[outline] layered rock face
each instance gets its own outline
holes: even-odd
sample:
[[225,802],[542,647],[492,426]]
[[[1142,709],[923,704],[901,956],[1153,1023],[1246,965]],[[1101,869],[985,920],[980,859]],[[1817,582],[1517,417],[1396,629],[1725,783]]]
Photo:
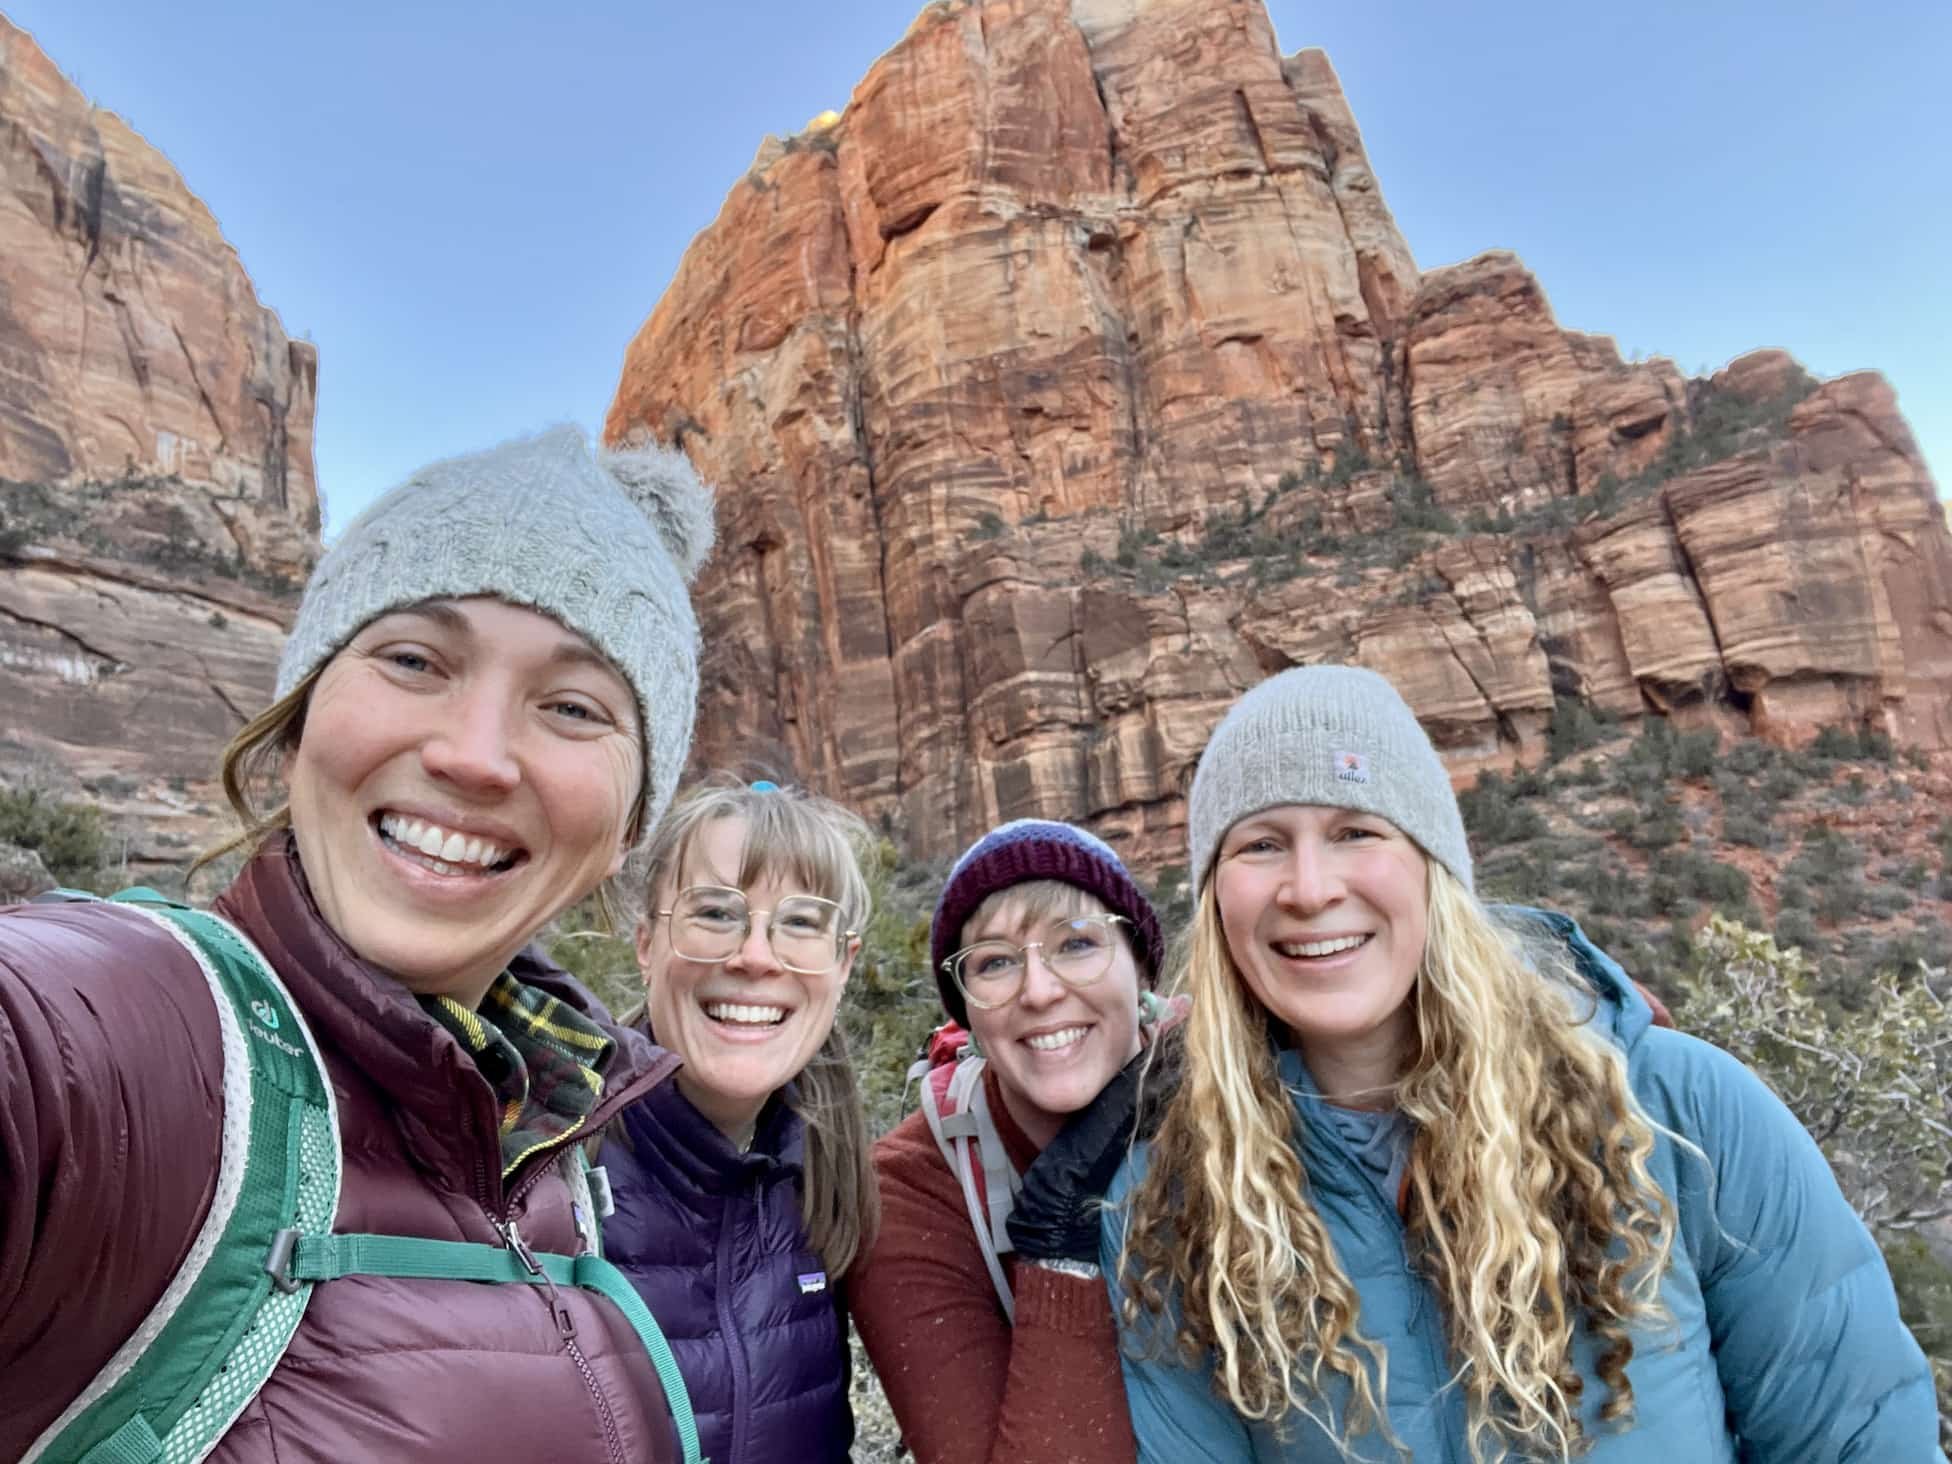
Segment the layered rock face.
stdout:
[[1873,375],[1814,385],[1780,352],[1746,357],[1710,381],[1687,381],[1669,362],[1625,363],[1609,340],[1560,330],[1537,282],[1507,253],[1420,274],[1387,209],[1334,74],[1319,51],[1282,58],[1259,0],[947,0],[930,6],[862,81],[840,119],[763,148],[630,347],[605,434],[679,441],[721,489],[721,548],[699,583],[707,649],[698,762],[768,759],[880,816],[921,854],[948,853],[995,820],[1033,813],[1082,819],[1148,857],[1171,857],[1184,822],[1180,796],[1211,726],[1238,691],[1287,664],[1342,659],[1377,666],[1399,685],[1460,772],[1535,756],[1557,697],[1580,696],[1619,714],[1654,709],[1796,739],[1829,720],[1872,721],[1910,744],[1952,746],[1952,537],[1890,391]]
[[0,773],[81,784],[110,813],[132,815],[130,863],[175,862],[222,824],[213,772],[222,743],[268,700],[284,630],[319,544],[319,507],[311,447],[317,358],[310,344],[288,340],[208,211],[165,159],[112,114],[93,107],[26,35],[0,18]]

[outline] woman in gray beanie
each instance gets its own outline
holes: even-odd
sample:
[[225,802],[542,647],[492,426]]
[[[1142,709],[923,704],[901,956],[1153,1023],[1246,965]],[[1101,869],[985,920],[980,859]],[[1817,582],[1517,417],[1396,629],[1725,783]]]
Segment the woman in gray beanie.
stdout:
[[577,429],[559,429],[419,471],[355,520],[317,565],[284,652],[274,703],[239,732],[222,763],[247,862],[205,915],[151,896],[23,906],[0,919],[0,1458],[666,1461],[697,1454],[685,1392],[641,1303],[600,1259],[582,1146],[608,1119],[667,1079],[676,1060],[620,1028],[530,944],[549,922],[612,876],[670,799],[691,738],[699,647],[686,585],[712,543],[710,495],[678,452],[593,453]]
[[1821,1464],[1840,1460],[1939,1459],[1932,1375],[1902,1322],[1882,1259],[1806,1132],[1755,1075],[1722,1052],[1659,1025],[1633,983],[1564,916],[1486,909],[1473,894],[1470,851],[1447,773],[1409,708],[1380,675],[1323,665],[1282,672],[1239,699],[1201,757],[1189,804],[1190,857],[1200,897],[1183,981],[1193,996],[1182,1082],[1153,1141],[1136,1147],[1107,1201],[1101,1251],[1120,1306],[1125,1376],[1140,1460],[1475,1461],[1513,1458]]

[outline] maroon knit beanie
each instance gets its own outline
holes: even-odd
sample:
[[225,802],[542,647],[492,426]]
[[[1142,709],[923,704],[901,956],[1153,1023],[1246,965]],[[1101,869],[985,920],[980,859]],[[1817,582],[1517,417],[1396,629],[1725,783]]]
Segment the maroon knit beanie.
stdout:
[[1155,988],[1163,955],[1163,938],[1154,908],[1111,848],[1089,832],[1058,821],[1022,819],[1001,826],[976,841],[957,861],[940,895],[931,926],[931,959],[943,1007],[961,1026],[968,1027],[967,1005],[944,964],[955,950],[963,927],[976,908],[991,895],[1016,884],[1045,879],[1067,883],[1097,898],[1108,911],[1128,919],[1145,984]]

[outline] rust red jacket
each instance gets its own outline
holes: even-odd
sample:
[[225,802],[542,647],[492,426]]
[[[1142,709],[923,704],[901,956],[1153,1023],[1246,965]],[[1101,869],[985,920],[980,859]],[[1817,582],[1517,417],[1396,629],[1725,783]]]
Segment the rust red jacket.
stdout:
[[[185,1255],[212,1196],[221,1126],[221,1044],[214,1002],[195,964],[174,940],[141,915],[110,905],[26,906],[0,911],[0,1459],[17,1459],[139,1324]],[[566,1345],[542,1292],[526,1286],[354,1276],[319,1284],[283,1361],[210,1457],[217,1461],[475,1460],[659,1464],[680,1457],[658,1380],[633,1330],[606,1300],[570,1290],[575,1346]],[[291,991],[322,1051],[337,1101],[345,1166],[336,1229],[501,1244],[495,1222],[513,1220],[536,1249],[576,1250],[567,1186],[553,1148],[530,1157],[503,1183],[494,1094],[461,1047],[400,985],[355,957],[322,921],[287,839],[277,838],[245,868],[214,907],[254,941]],[[637,1034],[611,1029],[619,1047],[585,1134],[668,1078],[678,1061]],[[517,977],[587,1009],[588,998],[557,969],[526,955],[513,968]]]

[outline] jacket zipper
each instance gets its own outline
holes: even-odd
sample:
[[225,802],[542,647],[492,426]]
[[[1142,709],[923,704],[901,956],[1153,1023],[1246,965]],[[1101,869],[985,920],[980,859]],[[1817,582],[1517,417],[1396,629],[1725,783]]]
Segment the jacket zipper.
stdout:
[[738,1460],[745,1458],[749,1420],[748,1392],[750,1384],[749,1365],[745,1352],[743,1337],[735,1323],[731,1302],[734,1277],[731,1273],[731,1243],[742,1191],[746,1186],[740,1185],[728,1196],[723,1210],[717,1249],[715,1290],[720,1331],[730,1365],[732,1380],[731,1414],[732,1426],[731,1459]]
[[[1423,1343],[1433,1378],[1443,1379],[1449,1371],[1448,1341],[1440,1308],[1429,1297],[1429,1285],[1417,1271],[1410,1255],[1407,1223],[1401,1208],[1360,1161],[1324,1136],[1317,1144],[1332,1156],[1331,1162],[1344,1171],[1343,1180],[1356,1186],[1356,1193],[1372,1200],[1374,1213],[1383,1226],[1393,1226],[1412,1301],[1408,1325]],[[1465,1458],[1468,1452],[1456,1434],[1451,1410],[1444,1406],[1442,1387],[1431,1400],[1433,1416],[1445,1439],[1445,1458]],[[1377,1399],[1387,1412],[1387,1397]],[[1301,1157],[1306,1168],[1306,1152]]]
[[[543,1273],[526,1242],[522,1241],[509,1212],[536,1184],[549,1164],[539,1159],[542,1147],[523,1156],[523,1162],[534,1161],[515,1189],[505,1194],[500,1214],[492,1202],[489,1171],[477,1145],[474,1158],[474,1191],[479,1205],[508,1248],[516,1253],[530,1273],[541,1276],[547,1302],[564,1350],[578,1369],[601,1425],[612,1464],[628,1464],[615,1416],[596,1376],[578,1342],[572,1314],[552,1281]],[[564,1135],[551,1142],[556,1150],[564,1147]],[[489,1132],[497,1133],[491,1120]]]
[[516,1222],[511,1219],[496,1223],[508,1248],[513,1251],[532,1275],[539,1279],[564,1349],[575,1364],[593,1400],[610,1457],[617,1464],[627,1464],[614,1414],[596,1376],[578,1342],[573,1313],[555,1283],[545,1272],[520,1234]]
[[508,1248],[515,1253],[532,1275],[538,1276],[564,1351],[577,1369],[590,1396],[613,1464],[628,1464],[614,1412],[578,1341],[573,1314],[554,1282],[544,1272],[508,1212],[535,1186],[548,1165],[537,1162],[505,1199],[504,1212],[498,1216],[487,1200],[487,1175],[485,1165],[477,1158],[477,1192],[485,1212]]

